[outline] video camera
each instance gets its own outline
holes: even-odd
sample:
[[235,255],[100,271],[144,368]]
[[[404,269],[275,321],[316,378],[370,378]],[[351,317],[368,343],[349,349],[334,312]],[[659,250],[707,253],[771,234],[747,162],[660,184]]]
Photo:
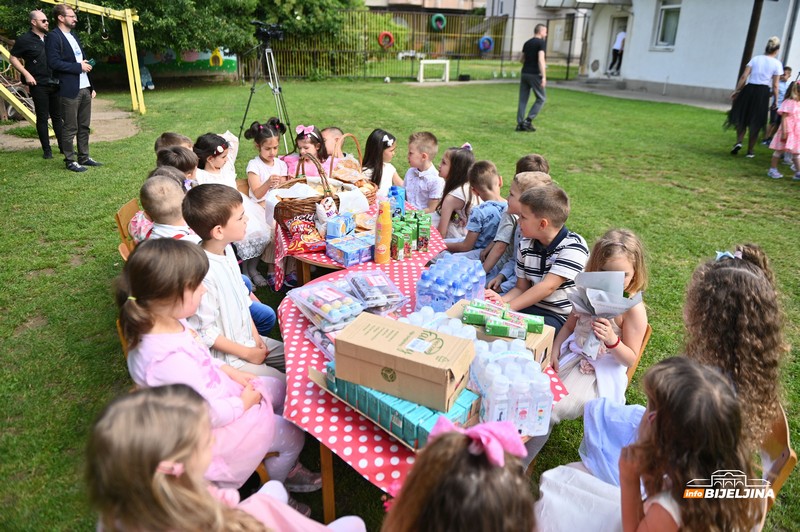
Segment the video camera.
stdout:
[[263,22],[254,20],[250,23],[256,27],[254,36],[265,44],[267,44],[272,40],[283,40],[285,35],[283,27],[281,24],[267,24]]

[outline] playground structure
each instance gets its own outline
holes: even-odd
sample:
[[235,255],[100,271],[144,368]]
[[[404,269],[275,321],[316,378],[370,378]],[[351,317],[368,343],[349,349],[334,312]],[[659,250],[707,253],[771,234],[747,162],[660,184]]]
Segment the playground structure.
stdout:
[[[140,21],[136,11],[130,8],[122,10],[113,9],[77,0],[40,0],[45,3],[54,4],[64,3],[78,12],[83,12],[112,20],[119,20],[122,25],[123,42],[133,111],[145,114],[146,110],[143,95],[134,32],[133,23]],[[9,75],[7,70],[1,70],[0,75],[0,97],[11,105],[12,109],[17,112],[32,124],[36,121],[31,100],[28,96],[24,86]],[[8,62],[10,57],[10,51],[0,44],[0,55],[4,61]]]

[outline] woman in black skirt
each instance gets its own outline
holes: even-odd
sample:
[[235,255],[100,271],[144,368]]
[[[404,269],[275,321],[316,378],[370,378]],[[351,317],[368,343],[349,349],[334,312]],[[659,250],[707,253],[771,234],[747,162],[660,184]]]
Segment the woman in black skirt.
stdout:
[[766,123],[770,104],[770,97],[772,97],[772,107],[777,105],[779,78],[783,72],[782,64],[776,57],[780,48],[780,41],[778,37],[771,37],[767,43],[765,54],[753,57],[747,65],[731,96],[733,103],[726,122],[726,127],[735,127],[737,132],[737,140],[730,154],[736,155],[742,147],[745,131],[749,128],[748,149],[746,157],[751,158],[755,156],[753,151],[759,133]]

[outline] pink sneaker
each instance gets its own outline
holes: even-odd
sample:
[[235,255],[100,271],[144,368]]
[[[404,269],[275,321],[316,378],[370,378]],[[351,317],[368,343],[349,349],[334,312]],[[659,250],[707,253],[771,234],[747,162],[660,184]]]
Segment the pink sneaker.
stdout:
[[314,473],[308,470],[298,462],[290,472],[284,484],[286,491],[298,493],[307,493],[319,490],[322,486],[322,479],[320,473]]
[[311,508],[306,504],[298,501],[291,497],[289,497],[287,505],[292,508],[306,517],[311,518]]

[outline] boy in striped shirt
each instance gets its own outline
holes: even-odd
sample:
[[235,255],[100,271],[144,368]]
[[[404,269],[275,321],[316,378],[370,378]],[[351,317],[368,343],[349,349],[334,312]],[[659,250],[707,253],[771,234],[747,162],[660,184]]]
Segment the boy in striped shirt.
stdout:
[[512,310],[544,317],[546,324],[554,327],[557,333],[565,322],[572,308],[566,292],[574,285],[574,277],[583,270],[588,259],[589,250],[584,238],[568,229],[565,225],[570,210],[569,197],[560,187],[551,184],[532,188],[524,192],[519,199],[520,207],[519,226],[523,237],[516,252],[516,268],[517,282],[515,287],[502,297],[489,289],[485,298],[500,303],[509,303]]

